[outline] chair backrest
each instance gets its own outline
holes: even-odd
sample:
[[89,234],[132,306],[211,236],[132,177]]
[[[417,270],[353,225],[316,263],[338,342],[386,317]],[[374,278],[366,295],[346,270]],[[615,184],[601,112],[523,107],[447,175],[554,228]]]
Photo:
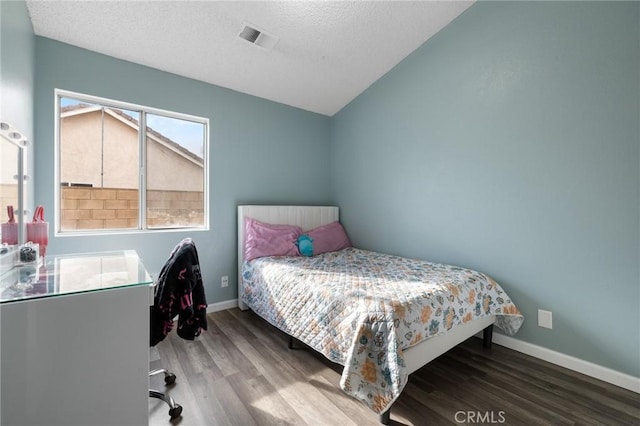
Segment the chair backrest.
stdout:
[[158,278],[154,292],[154,303],[151,309],[151,347],[166,337],[173,327],[173,319],[179,314],[178,333],[181,337],[191,340],[200,333],[201,328],[206,329],[206,302],[196,246],[191,238],[185,238],[173,249]]
[[176,281],[189,271],[181,272],[185,268],[196,266],[199,274],[199,261],[195,244],[191,238],[185,238],[176,245],[171,252],[168,259],[165,263],[156,281],[156,286],[154,292],[154,306],[157,306],[171,296],[165,292],[173,290],[171,286],[176,284]]

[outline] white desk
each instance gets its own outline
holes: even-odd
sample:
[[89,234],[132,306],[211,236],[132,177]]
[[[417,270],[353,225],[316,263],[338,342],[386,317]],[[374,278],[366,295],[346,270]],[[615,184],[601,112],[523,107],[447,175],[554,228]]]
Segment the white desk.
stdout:
[[0,424],[13,426],[58,425],[70,426],[103,425],[144,426],[148,425],[149,309],[152,293],[152,280],[134,250],[89,254],[47,257],[45,264],[39,268],[18,267],[0,276]]

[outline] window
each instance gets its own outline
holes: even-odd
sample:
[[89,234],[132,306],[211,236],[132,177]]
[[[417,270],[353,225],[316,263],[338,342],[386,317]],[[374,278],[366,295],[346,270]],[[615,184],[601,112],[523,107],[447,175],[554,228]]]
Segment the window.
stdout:
[[57,232],[61,234],[82,232],[195,228],[207,229],[208,220],[208,161],[208,119],[74,93],[56,90],[57,137],[56,144]]

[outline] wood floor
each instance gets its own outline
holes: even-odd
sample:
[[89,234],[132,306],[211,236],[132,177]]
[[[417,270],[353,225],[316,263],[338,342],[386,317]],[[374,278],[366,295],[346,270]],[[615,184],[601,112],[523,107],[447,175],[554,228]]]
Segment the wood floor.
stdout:
[[[287,350],[288,337],[249,311],[230,310],[208,314],[209,330],[192,342],[180,339],[174,332],[157,346],[160,358],[151,362],[151,368],[167,367],[177,375],[177,382],[166,390],[184,409],[182,417],[170,421],[166,404],[152,398],[149,403],[150,425],[212,426],[217,425],[378,425],[378,416],[339,390],[340,368],[311,350]],[[410,376],[408,384],[392,409],[390,425],[500,424],[511,425],[640,425],[640,395],[494,344],[491,349],[483,349],[481,339],[472,338]],[[151,378],[152,388],[165,389],[161,375]]]

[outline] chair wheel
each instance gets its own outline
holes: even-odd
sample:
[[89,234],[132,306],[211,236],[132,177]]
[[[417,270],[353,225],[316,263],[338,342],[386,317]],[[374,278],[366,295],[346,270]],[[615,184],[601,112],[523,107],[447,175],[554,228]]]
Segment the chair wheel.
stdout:
[[182,412],[183,409],[181,405],[177,404],[176,405],[175,407],[170,409],[169,411],[169,415],[171,419],[173,419],[180,416]]
[[176,375],[172,373],[170,373],[166,375],[164,379],[166,385],[170,385],[173,384],[176,380]]

